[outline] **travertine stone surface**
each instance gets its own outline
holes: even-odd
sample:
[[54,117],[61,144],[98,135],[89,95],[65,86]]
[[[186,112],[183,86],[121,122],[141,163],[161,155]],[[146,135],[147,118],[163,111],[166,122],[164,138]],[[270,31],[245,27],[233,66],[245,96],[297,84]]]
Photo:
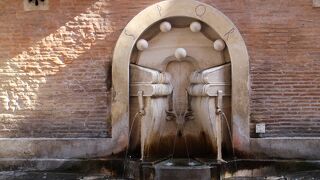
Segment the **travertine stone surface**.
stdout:
[[211,67],[219,65],[225,63],[225,60],[223,58],[223,53],[217,52],[213,49],[213,42],[201,33],[200,32],[196,33],[192,32],[187,26],[186,28],[173,28],[170,32],[166,33],[161,33],[156,36],[149,41],[150,45],[148,49],[142,52],[139,57],[135,63],[141,66],[147,67],[164,71],[168,62],[175,59],[175,54],[177,49],[182,48],[187,52],[181,50],[183,54],[188,55],[191,63],[202,62],[194,65],[197,69],[202,69]]
[[320,0],[313,0],[313,7],[320,7]]
[[[127,129],[129,125],[129,115],[127,109],[129,109],[129,65],[131,57],[131,53],[136,42],[145,30],[150,27],[153,23],[165,18],[171,17],[182,16],[197,19],[207,24],[225,41],[229,51],[232,68],[232,76],[237,78],[232,78],[232,94],[238,94],[232,98],[232,123],[234,123],[234,135],[237,147],[243,149],[248,148],[249,140],[249,65],[249,59],[244,42],[239,32],[229,19],[227,19],[224,15],[214,8],[202,3],[190,0],[169,0],[154,5],[147,8],[135,17],[125,28],[117,43],[114,54],[113,63],[113,92],[114,96],[112,106],[112,117],[113,123],[123,122]],[[162,59],[166,59],[168,54],[172,54],[177,47],[171,50],[170,44],[165,46],[160,46],[154,50],[162,52],[154,56],[154,52],[152,52],[153,46],[161,45],[161,41],[167,41],[161,34],[149,42],[150,46],[146,51],[143,51],[136,63],[142,66],[161,70],[165,70],[167,62],[173,61],[169,58],[166,62]],[[203,58],[209,54],[215,53],[212,49],[212,42],[205,43],[206,39],[200,36],[184,43],[182,38],[180,46],[185,45],[187,53],[201,56],[192,58],[199,59]],[[202,46],[208,46],[208,51],[202,52],[193,46],[197,43]],[[169,39],[180,37],[178,29],[173,29],[170,34],[172,35]],[[215,64],[210,65],[206,64],[204,65],[199,63],[190,65],[199,68],[211,67]],[[156,113],[156,117],[161,119],[164,111],[160,110]],[[222,61],[215,65],[224,64],[220,54],[212,54],[221,58],[215,58]],[[188,31],[194,35],[189,28],[181,31]],[[120,131],[113,128],[113,134]],[[191,44],[194,48],[188,48]],[[197,53],[192,53],[193,49]],[[145,132],[141,132],[143,137]],[[209,63],[211,61],[203,61]],[[150,57],[153,57],[151,62]]]

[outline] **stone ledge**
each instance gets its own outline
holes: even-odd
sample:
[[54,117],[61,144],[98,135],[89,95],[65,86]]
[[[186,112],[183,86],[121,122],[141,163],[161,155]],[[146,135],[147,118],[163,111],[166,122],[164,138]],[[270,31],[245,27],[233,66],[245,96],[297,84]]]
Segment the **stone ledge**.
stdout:
[[123,160],[114,158],[106,159],[102,158],[98,159],[90,159],[86,160],[82,159],[20,159],[4,158],[0,158],[0,172],[11,171],[21,171],[25,172],[44,171],[71,173],[89,174],[92,173],[106,173],[106,174],[114,172],[116,173],[121,171],[123,166]]
[[0,158],[32,159],[37,158],[45,158],[62,159],[77,158],[86,159],[91,158],[106,157],[112,155],[114,151],[114,149],[122,145],[117,145],[112,138],[49,138],[0,138],[0,147],[6,147],[4,148],[0,148]]
[[318,148],[320,147],[320,138],[308,138],[292,137],[284,138],[250,138],[250,154],[252,154],[256,157],[253,158],[271,158],[292,159],[316,160],[320,160],[320,156]]

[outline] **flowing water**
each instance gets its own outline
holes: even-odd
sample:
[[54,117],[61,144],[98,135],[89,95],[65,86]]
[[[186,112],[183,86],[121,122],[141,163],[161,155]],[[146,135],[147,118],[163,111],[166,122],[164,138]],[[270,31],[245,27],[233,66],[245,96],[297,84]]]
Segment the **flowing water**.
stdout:
[[231,127],[227,118],[224,112],[222,110],[220,114],[222,117],[223,117],[226,123],[228,131],[228,133],[231,143],[232,149],[232,153],[235,167],[236,171],[237,169],[237,164],[235,152],[233,138],[232,139],[232,134]]
[[125,153],[124,161],[123,166],[123,174],[122,176],[124,179],[126,170],[127,166],[126,168],[128,161],[128,156],[129,148],[130,140],[133,129],[136,119],[138,119],[138,116],[144,116],[139,112],[137,112],[134,117],[132,123],[130,127],[129,134],[129,140]]
[[188,160],[188,164],[193,165],[195,164],[191,162],[190,157],[188,145],[186,136],[185,135],[183,132],[183,128],[185,121],[185,117],[187,112],[183,114],[179,114],[178,117],[179,120],[177,124],[177,129],[174,141],[172,153],[170,161],[168,161],[167,165],[172,165],[173,157],[174,159],[175,149],[176,145],[178,136],[182,136],[184,140],[185,147]]
[[231,141],[232,149],[233,157],[235,157],[234,142],[233,144],[232,138],[232,134],[231,127],[225,114],[222,110],[220,114],[222,115],[223,118],[220,118],[223,119],[224,118],[225,121],[227,126],[228,132],[229,137]]

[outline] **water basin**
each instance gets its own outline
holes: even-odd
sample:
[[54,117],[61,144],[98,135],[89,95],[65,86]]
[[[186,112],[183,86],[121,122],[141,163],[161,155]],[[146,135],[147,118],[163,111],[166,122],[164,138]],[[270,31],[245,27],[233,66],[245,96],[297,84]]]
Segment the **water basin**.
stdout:
[[154,166],[155,171],[155,175],[154,179],[157,180],[167,179],[184,180],[192,180],[196,179],[203,180],[210,180],[211,178],[211,167],[205,164],[193,159],[169,159],[159,163]]

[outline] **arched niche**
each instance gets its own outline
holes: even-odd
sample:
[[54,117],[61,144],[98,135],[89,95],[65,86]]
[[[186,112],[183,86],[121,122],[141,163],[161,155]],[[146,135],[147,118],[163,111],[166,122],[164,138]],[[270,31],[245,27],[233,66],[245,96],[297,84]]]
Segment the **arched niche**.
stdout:
[[[148,28],[162,20],[174,17],[185,17],[195,19],[204,23],[214,30],[220,38],[224,40],[228,49],[228,52],[231,63],[232,85],[232,101],[231,99],[232,111],[231,115],[233,140],[235,147],[238,151],[247,151],[249,147],[249,62],[249,58],[243,38],[235,26],[223,13],[211,6],[203,3],[192,0],[168,0],[152,5],[145,9],[133,18],[124,29],[117,42],[114,52],[112,66],[112,81],[113,85],[112,92],[112,141],[115,147],[114,152],[120,151],[127,145],[129,138],[129,69],[130,61],[132,57],[132,53],[138,40]],[[120,143],[121,145],[116,145]]]

